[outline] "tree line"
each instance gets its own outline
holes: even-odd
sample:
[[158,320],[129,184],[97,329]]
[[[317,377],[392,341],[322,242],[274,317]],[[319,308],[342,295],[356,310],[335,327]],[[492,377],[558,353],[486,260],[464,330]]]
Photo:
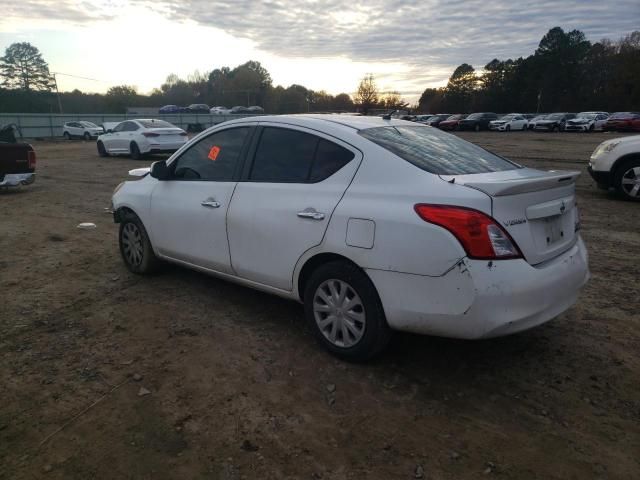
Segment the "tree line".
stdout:
[[[577,111],[587,109],[613,111],[640,109],[640,31],[636,31],[615,42],[607,39],[592,44],[579,29],[566,32],[561,27],[554,27],[543,37],[534,53],[526,58],[502,60],[494,59],[478,71],[466,62],[456,68],[445,87],[426,89],[412,110],[425,113],[465,113],[474,111],[523,112]],[[0,112],[9,113],[15,112],[86,113],[124,113],[127,107],[157,107],[168,104],[185,105],[203,102],[211,106],[258,105],[273,114],[330,111],[359,111],[366,114],[376,109],[409,109],[409,105],[397,91],[380,92],[371,73],[362,79],[353,95],[342,93],[335,95],[294,84],[288,87],[275,86],[269,73],[258,61],[248,61],[234,68],[224,67],[203,73],[196,71],[184,78],[172,74],[148,95],[141,95],[133,85],[112,86],[105,94],[84,93],[78,90],[57,93],[57,86],[46,62],[36,47],[25,42],[11,44],[0,59]]]
[[547,112],[591,110],[616,111],[640,111],[640,31],[635,31],[615,42],[607,39],[594,43],[588,41],[583,32],[576,30],[565,32],[561,27],[554,27],[544,35],[534,53],[525,58],[503,60],[493,59],[479,72],[466,62],[457,67],[444,88],[427,88],[419,99],[418,110],[427,113],[449,112],[454,113],[465,113],[482,111],[505,112]]

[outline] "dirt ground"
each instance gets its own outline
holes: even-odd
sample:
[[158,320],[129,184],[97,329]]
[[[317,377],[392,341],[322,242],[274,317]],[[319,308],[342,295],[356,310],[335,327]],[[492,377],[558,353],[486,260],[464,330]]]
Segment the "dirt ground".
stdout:
[[[93,142],[33,142],[38,154],[38,178],[33,186],[0,193],[0,478],[201,479],[413,479],[513,478],[518,479],[640,479],[640,335],[640,207],[597,189],[586,172],[586,161],[597,144],[613,134],[469,133],[462,136],[530,167],[582,170],[577,193],[593,276],[574,307],[550,323],[526,333],[499,339],[471,342],[397,334],[385,355],[368,364],[354,365],[338,361],[321,350],[305,327],[302,306],[174,266],[149,279],[128,273],[118,255],[116,226],[105,212],[113,189],[131,168],[150,163],[122,158],[99,159]],[[77,229],[79,222],[95,222],[96,230]]]

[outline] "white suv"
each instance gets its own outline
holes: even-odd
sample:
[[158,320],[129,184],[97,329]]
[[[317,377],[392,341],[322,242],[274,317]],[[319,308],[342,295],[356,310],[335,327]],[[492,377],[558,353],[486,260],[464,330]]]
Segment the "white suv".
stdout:
[[91,140],[92,138],[96,138],[103,133],[104,133],[103,128],[91,122],[85,121],[77,121],[75,122],[66,122],[63,126],[63,135],[65,139],[69,140],[73,138],[82,138],[87,141]]
[[334,354],[352,360],[366,359],[386,346],[391,329],[467,339],[501,336],[530,328],[552,319],[573,305],[588,276],[587,253],[578,231],[580,225],[575,194],[576,172],[545,172],[522,167],[459,138],[433,128],[402,120],[334,115],[249,117],[220,124],[198,135],[166,161],[155,162],[150,169],[131,172],[144,178],[121,183],[112,198],[115,221],[120,224],[119,239],[121,255],[128,268],[135,273],[151,272],[163,259],[303,303],[306,316],[319,341]]
[[601,143],[592,154],[589,162],[588,171],[599,187],[604,189],[615,188],[625,199],[640,201],[640,135],[616,138]]

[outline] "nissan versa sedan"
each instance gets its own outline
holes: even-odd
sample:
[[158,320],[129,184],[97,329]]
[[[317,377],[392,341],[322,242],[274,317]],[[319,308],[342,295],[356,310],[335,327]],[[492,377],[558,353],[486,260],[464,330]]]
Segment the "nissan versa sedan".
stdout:
[[400,120],[336,115],[304,115],[243,118],[217,125],[198,135],[168,159],[131,173],[142,177],[119,184],[112,199],[115,222],[119,223],[120,254],[130,271],[141,274],[155,271],[162,259],[303,303],[305,315],[318,340],[332,353],[347,360],[366,360],[386,347],[393,330],[467,339],[494,337],[525,330],[549,321],[571,307],[589,276],[586,248],[579,234],[580,225],[575,190],[576,171],[541,171],[524,167],[438,129]]

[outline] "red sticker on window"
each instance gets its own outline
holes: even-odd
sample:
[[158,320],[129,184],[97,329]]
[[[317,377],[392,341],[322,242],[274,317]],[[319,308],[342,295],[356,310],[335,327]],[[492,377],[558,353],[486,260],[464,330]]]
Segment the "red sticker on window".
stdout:
[[220,152],[220,147],[216,146],[213,146],[210,150],[208,156],[209,159],[213,161],[215,161],[216,160],[218,155]]

